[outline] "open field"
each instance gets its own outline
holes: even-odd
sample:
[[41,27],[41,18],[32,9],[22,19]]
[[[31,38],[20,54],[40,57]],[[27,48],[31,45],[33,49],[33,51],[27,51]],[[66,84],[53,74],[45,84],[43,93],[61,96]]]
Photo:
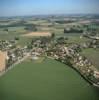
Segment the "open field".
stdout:
[[39,25],[37,24],[42,25],[42,23],[46,23],[43,25],[48,24],[48,21],[46,20],[42,20],[40,19],[34,20],[33,19],[31,20],[26,21],[31,24],[35,24]]
[[[5,40],[13,39],[14,38],[21,35],[22,34],[26,33],[27,31],[23,28],[25,27],[8,27],[4,28],[0,28],[0,39]],[[8,31],[5,31],[6,28]]]
[[51,33],[49,32],[32,32],[28,33],[24,35],[21,36],[24,36],[30,37],[35,36],[51,36]]
[[99,69],[99,49],[95,49],[97,50],[90,48],[89,49],[85,49],[80,53],[82,54],[90,60],[93,64],[93,65],[97,66],[95,67]]
[[[93,26],[93,22],[97,19],[91,19],[84,16],[80,17],[74,17],[70,15],[68,16],[63,15],[59,16],[57,15],[55,16],[27,16],[7,18],[0,18],[0,36],[1,46],[3,46],[7,47],[8,45],[13,44],[13,41],[15,41],[15,48],[14,46],[8,50],[12,52],[9,56],[13,57],[14,59],[10,59],[11,61],[7,61],[6,65],[7,65],[11,62],[16,59],[16,60],[23,57],[24,58],[23,54],[26,55],[30,54],[30,56],[22,62],[18,64],[13,68],[9,66],[6,66],[9,70],[11,68],[13,69],[7,71],[4,75],[0,77],[0,100],[99,100],[99,89],[91,85],[78,73],[70,66],[64,64],[46,57],[44,56],[47,56],[47,52],[54,57],[54,54],[58,55],[60,58],[59,60],[65,61],[64,60],[63,58],[66,58],[68,64],[68,62],[69,58],[64,56],[66,54],[67,50],[65,52],[65,44],[63,43],[58,43],[61,45],[57,45],[58,41],[57,42],[57,38],[63,39],[59,37],[65,37],[66,46],[74,45],[74,49],[76,48],[75,44],[79,44],[82,45],[86,42],[90,42],[90,39],[84,37],[80,38],[81,35],[82,37],[82,33],[86,33],[87,26],[90,29],[93,27],[94,29],[98,29],[96,33],[99,33],[99,21],[97,26],[97,23]],[[86,56],[88,60],[92,62],[94,66],[96,66],[99,70],[99,49],[93,49],[88,47],[88,49],[82,49],[80,53],[84,56]],[[4,53],[0,55],[0,68],[6,67],[5,66],[5,60],[6,54]],[[44,44],[41,36],[51,36],[52,34],[53,32],[55,35],[54,39],[52,36],[52,41],[48,43],[47,44],[44,38]],[[90,78],[87,74],[87,72],[90,74],[88,69],[86,70],[87,67],[84,70],[85,65],[81,69],[86,71],[83,73],[88,76],[88,80]],[[34,44],[39,42],[35,40],[39,40],[39,36],[41,43],[37,46]],[[74,31],[66,32],[64,31],[69,29],[74,29]],[[80,33],[76,31],[75,30],[75,29],[79,30],[79,29],[84,31]],[[3,40],[7,40],[8,44],[6,43],[2,44]],[[83,65],[83,61],[84,60],[80,61]],[[35,54],[38,53],[39,57]],[[89,32],[90,34],[91,30],[89,30],[88,34]],[[76,58],[75,54],[73,57]],[[21,48],[16,48],[16,47],[20,47]],[[73,51],[72,48],[70,51]],[[94,74],[92,73],[91,77]],[[31,47],[33,47],[33,51],[32,49]],[[76,50],[74,53],[76,54]],[[72,52],[70,52],[71,54],[72,56]],[[79,59],[78,62],[76,63],[79,63]],[[41,55],[39,55],[40,52]],[[35,60],[33,60],[34,57]],[[79,65],[78,68],[80,68]],[[99,15],[98,18],[99,20]],[[12,56],[14,55],[15,57]]]
[[8,72],[3,76],[0,79],[0,99],[3,100],[98,100],[99,98],[99,90],[97,90],[91,86],[77,73],[71,68],[67,66],[56,61],[50,59],[46,59],[44,62],[40,63],[38,63],[30,61],[26,61],[21,64],[18,65],[13,69]]
[[82,38],[80,38],[81,34],[79,33],[80,34],[76,33],[68,33],[70,34],[58,33],[60,34],[56,34],[56,38],[61,37],[67,37],[68,38],[67,43],[84,43],[88,41],[89,41],[89,39],[84,37]]

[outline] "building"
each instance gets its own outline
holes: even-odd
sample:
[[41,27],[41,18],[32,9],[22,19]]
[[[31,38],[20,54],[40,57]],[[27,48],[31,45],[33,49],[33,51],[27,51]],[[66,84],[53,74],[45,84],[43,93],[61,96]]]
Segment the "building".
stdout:
[[99,72],[98,71],[94,71],[94,75],[96,79],[97,77],[99,80]]

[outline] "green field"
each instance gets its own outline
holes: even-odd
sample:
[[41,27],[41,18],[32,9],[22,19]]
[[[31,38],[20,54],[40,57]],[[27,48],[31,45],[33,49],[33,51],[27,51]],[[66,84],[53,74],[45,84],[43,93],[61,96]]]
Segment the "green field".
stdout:
[[71,68],[70,67],[53,60],[49,59],[47,59],[41,63],[37,63],[32,61],[26,61],[21,64],[18,65],[14,68],[5,74],[4,76],[0,77],[0,100],[99,100],[99,90],[97,90],[92,86],[91,86],[76,72]]
[[92,62],[95,67],[99,69],[99,49],[98,48],[96,49],[88,48],[90,49],[86,49],[82,50],[81,54],[85,56]]

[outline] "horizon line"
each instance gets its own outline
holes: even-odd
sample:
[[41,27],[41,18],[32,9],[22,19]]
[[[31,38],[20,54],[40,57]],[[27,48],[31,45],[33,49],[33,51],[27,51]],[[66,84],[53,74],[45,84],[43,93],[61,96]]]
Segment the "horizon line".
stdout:
[[31,15],[33,14],[29,15],[14,15],[4,16],[0,16],[0,18],[3,17],[24,17],[27,16],[25,17],[32,16],[53,16],[57,15],[55,16],[60,15],[66,15],[64,16],[69,15],[99,15],[99,13],[66,13],[68,14],[64,13],[62,14],[37,14]]

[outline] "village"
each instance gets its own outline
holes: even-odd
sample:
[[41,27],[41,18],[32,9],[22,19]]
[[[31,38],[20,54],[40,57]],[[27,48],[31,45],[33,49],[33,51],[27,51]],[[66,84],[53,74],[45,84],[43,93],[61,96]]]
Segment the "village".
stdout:
[[99,47],[99,43],[98,39],[91,39],[93,40],[89,43],[78,44],[76,43],[69,44],[65,41],[68,39],[64,37],[60,37],[56,39],[55,40],[55,36],[53,33],[52,35],[47,37],[33,38],[31,42],[27,45],[23,47],[18,46],[17,43],[19,41],[13,40],[8,40],[10,41],[5,40],[1,40],[0,43],[0,75],[1,75],[5,74],[8,70],[14,67],[15,65],[20,63],[29,57],[31,57],[32,60],[36,60],[43,56],[43,57],[47,57],[51,59],[53,59],[70,66],[78,72],[84,78],[91,84],[99,87],[99,72],[93,64],[85,57],[80,54],[80,52],[82,49],[89,48],[97,48]]
[[0,0],[0,100],[99,100],[99,0]]

